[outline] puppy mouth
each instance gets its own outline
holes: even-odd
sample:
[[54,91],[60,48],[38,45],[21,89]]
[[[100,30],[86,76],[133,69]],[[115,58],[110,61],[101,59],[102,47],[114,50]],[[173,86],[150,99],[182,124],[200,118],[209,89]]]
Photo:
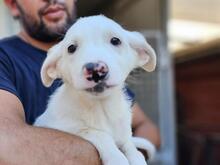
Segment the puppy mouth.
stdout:
[[96,85],[94,87],[85,89],[87,92],[94,93],[102,93],[103,92],[107,89],[114,87],[116,85],[108,85],[104,82],[101,82]]

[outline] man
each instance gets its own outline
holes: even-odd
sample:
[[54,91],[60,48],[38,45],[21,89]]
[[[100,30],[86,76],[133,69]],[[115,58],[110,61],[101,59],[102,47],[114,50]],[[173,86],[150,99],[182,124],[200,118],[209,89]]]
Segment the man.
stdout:
[[[14,18],[18,19],[21,25],[21,32],[17,35],[0,41],[0,131],[0,164],[11,165],[9,164],[35,165],[44,164],[48,165],[53,164],[59,164],[96,165],[100,164],[99,156],[94,146],[79,137],[55,130],[44,128],[40,128],[31,126],[35,119],[43,112],[46,107],[48,98],[60,83],[57,80],[51,88],[44,88],[40,80],[40,71],[41,65],[46,56],[46,52],[51,46],[55,44],[61,39],[68,28],[75,20],[75,0],[4,0]],[[133,107],[134,112],[133,125],[134,135],[147,138],[158,147],[160,144],[159,135],[156,128],[140,109],[136,103]],[[128,95],[130,95],[128,89]]]

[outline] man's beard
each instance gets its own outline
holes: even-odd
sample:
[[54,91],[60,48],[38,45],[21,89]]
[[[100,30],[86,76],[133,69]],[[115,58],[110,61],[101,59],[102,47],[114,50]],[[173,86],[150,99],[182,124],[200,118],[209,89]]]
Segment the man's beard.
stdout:
[[[75,22],[76,18],[76,9],[74,6],[72,13],[69,13],[65,4],[59,4],[63,6],[65,11],[67,15],[66,19],[63,24],[54,28],[51,28],[44,23],[42,16],[43,18],[43,12],[49,7],[50,3],[49,3],[43,8],[38,11],[39,21],[30,16],[28,13],[25,13],[21,6],[17,3],[16,2],[19,12],[20,10],[20,14],[19,19],[21,24],[22,24],[26,31],[31,37],[36,39],[40,41],[47,42],[51,42],[58,41],[62,40],[66,32],[73,23]],[[75,3],[74,0],[73,3]]]

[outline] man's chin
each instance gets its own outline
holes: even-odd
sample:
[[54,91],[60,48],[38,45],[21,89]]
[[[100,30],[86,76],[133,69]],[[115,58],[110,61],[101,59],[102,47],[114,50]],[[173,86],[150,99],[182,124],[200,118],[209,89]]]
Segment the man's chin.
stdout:
[[67,22],[66,19],[59,19],[55,20],[57,19],[51,20],[43,19],[44,24],[50,33],[51,32],[58,32],[58,33],[66,31]]
[[[38,40],[46,42],[53,42],[62,40],[65,34],[67,29],[65,28],[68,28],[64,25],[62,25],[67,23],[63,22],[65,23],[61,22],[56,23],[50,22],[44,22],[46,28],[45,31],[39,32],[40,35],[37,36],[40,38],[37,38]],[[33,37],[35,38],[34,35]]]
[[52,15],[54,14],[49,14],[42,16],[43,22],[46,24],[50,24],[48,25],[53,24],[65,25],[67,22],[67,14],[64,12],[61,13],[56,15],[57,14]]

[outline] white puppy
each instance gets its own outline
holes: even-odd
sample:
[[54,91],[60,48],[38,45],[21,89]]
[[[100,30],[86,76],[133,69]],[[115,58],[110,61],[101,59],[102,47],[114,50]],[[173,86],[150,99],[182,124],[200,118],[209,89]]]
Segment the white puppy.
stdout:
[[68,31],[62,41],[50,49],[41,71],[42,80],[45,86],[49,87],[56,78],[62,78],[63,84],[52,96],[49,102],[47,110],[35,121],[36,126],[52,128],[75,134],[91,142],[97,148],[104,165],[146,165],[144,157],[135,147],[139,147],[148,150],[149,157],[152,157],[155,151],[154,146],[149,142],[140,138],[132,138],[131,123],[131,104],[128,99],[123,90],[125,80],[130,72],[137,67],[142,67],[147,71],[152,71],[155,69],[156,61],[155,53],[143,36],[136,32],[130,32],[125,30],[119,25],[113,21],[103,16],[99,15],[79,19]]

